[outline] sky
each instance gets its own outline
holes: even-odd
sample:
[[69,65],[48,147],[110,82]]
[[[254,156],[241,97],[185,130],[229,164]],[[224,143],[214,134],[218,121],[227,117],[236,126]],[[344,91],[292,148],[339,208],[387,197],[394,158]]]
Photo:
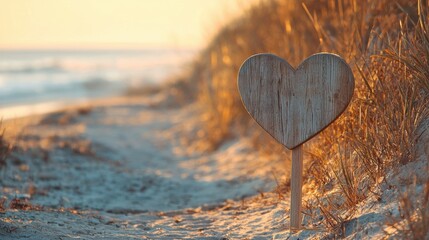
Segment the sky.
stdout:
[[136,48],[159,47],[192,48],[199,48],[203,47],[216,30],[230,19],[239,15],[250,1],[236,0],[0,0],[0,49],[97,48]]

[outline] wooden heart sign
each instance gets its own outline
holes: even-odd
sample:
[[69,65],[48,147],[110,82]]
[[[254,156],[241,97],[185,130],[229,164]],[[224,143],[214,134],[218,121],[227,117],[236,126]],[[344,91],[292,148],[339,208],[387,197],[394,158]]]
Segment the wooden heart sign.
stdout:
[[346,62],[337,55],[326,53],[320,53],[311,56],[305,60],[295,69],[287,62],[281,58],[271,54],[258,54],[247,59],[241,67],[238,76],[238,87],[244,106],[252,117],[273,137],[288,148],[292,149],[302,144],[324,129],[338,117],[345,110],[351,99],[354,91],[354,80],[352,71]]

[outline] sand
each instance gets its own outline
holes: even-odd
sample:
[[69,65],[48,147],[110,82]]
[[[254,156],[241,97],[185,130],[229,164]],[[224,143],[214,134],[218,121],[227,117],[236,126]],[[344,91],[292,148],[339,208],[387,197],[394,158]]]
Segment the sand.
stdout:
[[[0,216],[0,239],[7,239],[195,239],[329,239],[335,236],[326,230],[319,215],[305,215],[303,223],[312,223],[311,228],[295,232],[289,232],[289,197],[287,193],[275,191],[278,181],[284,182],[289,173],[288,163],[281,159],[273,159],[254,150],[250,139],[235,139],[226,141],[218,150],[208,153],[190,153],[181,142],[183,130],[195,123],[200,107],[193,104],[179,108],[172,108],[157,106],[155,97],[140,98],[125,98],[95,102],[89,106],[80,106],[49,114],[8,120],[5,124],[8,130],[8,138],[14,140],[15,150],[1,171],[2,194],[5,206]],[[381,184],[381,200],[372,196],[360,204],[352,219],[344,224],[346,239],[381,238],[386,237],[386,231],[395,232],[383,224],[389,218],[394,218],[399,216],[397,198],[400,188],[389,189]],[[389,178],[397,181],[399,175],[424,167],[427,162],[426,144],[427,140],[422,138],[419,159],[403,167],[398,174],[393,172]],[[307,193],[305,200],[311,201],[312,195]],[[410,183],[397,182],[404,187]]]

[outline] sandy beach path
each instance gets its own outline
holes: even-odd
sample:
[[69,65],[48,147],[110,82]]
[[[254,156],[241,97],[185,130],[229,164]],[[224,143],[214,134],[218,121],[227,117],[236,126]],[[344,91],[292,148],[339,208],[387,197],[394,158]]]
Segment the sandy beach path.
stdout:
[[[66,239],[78,237],[85,239],[183,238],[218,239],[225,237],[248,235],[264,236],[264,232],[272,237],[273,229],[281,230],[284,223],[280,221],[274,224],[266,219],[281,219],[286,217],[284,201],[273,202],[271,198],[262,208],[258,199],[258,208],[248,207],[255,201],[253,196],[264,195],[259,193],[271,190],[275,185],[272,175],[272,165],[257,161],[258,157],[247,140],[227,142],[218,150],[209,154],[185,155],[177,132],[191,122],[197,110],[195,105],[179,109],[154,108],[144,98],[137,101],[125,100],[90,107],[78,108],[45,116],[28,118],[15,140],[16,149],[6,167],[2,169],[2,193],[6,205],[11,206],[12,199],[18,199],[18,205],[6,209],[2,215],[0,233],[1,239]],[[19,125],[19,120],[11,120],[5,127]],[[250,212],[258,217],[248,218]]]

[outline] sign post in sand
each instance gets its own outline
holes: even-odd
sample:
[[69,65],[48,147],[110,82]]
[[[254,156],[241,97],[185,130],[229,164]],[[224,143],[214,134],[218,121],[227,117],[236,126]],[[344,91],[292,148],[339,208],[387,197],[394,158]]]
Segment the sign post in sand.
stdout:
[[302,218],[301,210],[302,194],[303,144],[324,129],[342,114],[348,105],[352,97],[354,89],[354,77],[349,65],[338,55],[327,53],[320,53],[311,56],[305,60],[295,69],[283,59],[272,54],[257,54],[247,59],[240,68],[238,76],[238,88],[244,105],[250,115],[255,119],[257,123],[279,142],[292,151],[291,195],[290,230],[300,230]]

